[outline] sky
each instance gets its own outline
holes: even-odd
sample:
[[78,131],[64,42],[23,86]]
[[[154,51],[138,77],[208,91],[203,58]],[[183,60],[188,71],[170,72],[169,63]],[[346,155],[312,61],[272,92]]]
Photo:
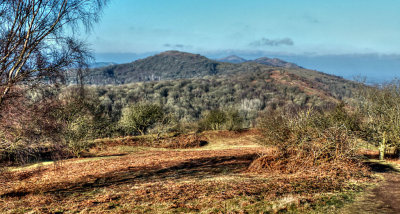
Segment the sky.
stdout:
[[[335,56],[330,63],[331,68],[339,56],[365,57],[376,56],[375,60],[388,59],[399,60],[400,50],[400,0],[331,0],[327,1],[317,0],[184,0],[111,0],[109,6],[104,10],[102,20],[94,27],[93,32],[85,37],[96,54],[98,61],[107,61],[126,62],[166,50],[177,50],[201,54],[214,57],[233,54],[251,57],[269,56],[300,60],[296,63],[305,63],[300,58],[308,57],[316,60],[323,56]],[[330,66],[324,65],[314,65],[315,69],[326,69]],[[397,72],[394,67],[386,71],[394,76]]]

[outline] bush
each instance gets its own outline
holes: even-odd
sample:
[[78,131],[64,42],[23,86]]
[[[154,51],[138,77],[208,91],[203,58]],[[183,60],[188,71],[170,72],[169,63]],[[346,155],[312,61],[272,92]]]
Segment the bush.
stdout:
[[101,102],[91,91],[87,89],[83,91],[83,96],[76,96],[80,89],[75,87],[71,87],[60,96],[63,103],[62,108],[58,113],[58,117],[63,125],[62,136],[69,151],[74,157],[79,157],[81,153],[89,148],[93,142],[94,139],[109,136],[112,134],[111,125],[112,125],[111,121],[104,112],[104,111],[101,107]]
[[230,110],[225,111],[217,109],[213,110],[212,110],[205,114],[205,115],[199,122],[199,128],[201,131],[206,130],[224,130],[237,131],[241,129],[242,129],[243,123],[243,118],[237,110],[230,109]]
[[83,151],[88,150],[91,144],[91,140],[95,139],[94,130],[95,128],[93,124],[93,119],[87,115],[81,115],[67,122],[65,131],[64,135],[67,143],[68,148],[72,154],[76,157],[80,157],[80,155]]
[[202,123],[202,127],[206,130],[219,130],[223,129],[223,126],[227,119],[227,115],[222,110],[216,109],[217,110],[212,110],[207,113],[201,122]]
[[227,130],[234,131],[238,131],[242,129],[243,128],[243,124],[244,120],[242,116],[240,115],[239,111],[231,109],[232,110],[228,110],[226,114],[227,118],[225,124]]
[[129,106],[123,109],[122,114],[120,121],[120,125],[128,134],[132,134],[134,135],[138,133],[142,135],[146,133],[148,129],[154,126],[157,122],[161,122],[164,117],[164,113],[162,108],[158,105],[155,104],[139,103],[134,105]]
[[162,117],[158,119],[151,129],[148,130],[148,133],[155,135],[156,135],[156,139],[158,139],[163,135],[165,135],[172,132],[177,133],[181,133],[181,125],[174,116],[175,115],[169,114],[167,114],[163,113]]
[[339,105],[334,109],[323,112],[310,109],[297,110],[289,109],[268,110],[259,120],[259,127],[263,135],[263,139],[260,139],[260,143],[264,145],[273,146],[277,147],[277,155],[274,159],[282,159],[283,163],[283,168],[289,167],[288,161],[292,163],[298,168],[314,166],[329,162],[343,162],[355,160],[356,138],[353,132],[357,129],[359,122],[358,117],[349,113],[345,110],[343,105]]
[[37,96],[43,96],[43,98],[37,99],[27,96],[18,96],[11,100],[8,100],[0,113],[0,164],[24,164],[44,158],[52,158],[49,156],[57,156],[64,147],[62,139],[62,124],[58,119],[58,113],[61,108],[59,101],[54,95],[52,90],[43,89]]

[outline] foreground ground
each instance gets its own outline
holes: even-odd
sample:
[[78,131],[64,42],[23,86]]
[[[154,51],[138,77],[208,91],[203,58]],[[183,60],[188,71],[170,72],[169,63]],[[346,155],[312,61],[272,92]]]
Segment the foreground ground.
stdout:
[[382,213],[388,213],[392,214],[400,213],[400,172],[398,168],[399,160],[395,161],[389,161],[390,164],[376,161],[370,162],[369,164],[372,170],[383,179],[376,184],[366,189],[365,192],[355,199],[354,203],[349,203],[339,212],[342,213],[369,214]]
[[[383,190],[391,189],[397,193],[400,177],[392,171],[382,175],[387,178],[387,182],[370,190],[373,198],[358,196],[368,180],[336,180],[324,175],[300,174],[286,175],[249,173],[248,167],[252,161],[261,155],[272,151],[259,146],[254,142],[258,135],[252,130],[244,133],[210,132],[203,135],[209,144],[199,148],[181,149],[168,149],[116,144],[105,145],[92,151],[92,157],[53,162],[49,162],[23,168],[12,168],[0,178],[0,213],[138,213],[259,213],[282,212],[315,212],[320,213],[335,212],[350,213],[361,211],[376,198],[382,198],[381,208],[388,213],[398,210],[398,201],[386,201],[392,197]],[[345,205],[357,197],[355,205]],[[379,210],[378,206],[371,210]]]

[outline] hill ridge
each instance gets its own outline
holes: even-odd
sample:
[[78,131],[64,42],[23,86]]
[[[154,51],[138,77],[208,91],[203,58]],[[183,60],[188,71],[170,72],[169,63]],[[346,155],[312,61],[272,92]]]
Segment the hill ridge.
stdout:
[[[158,81],[167,80],[202,78],[212,78],[215,76],[228,76],[252,73],[270,73],[277,70],[290,73],[296,76],[295,79],[304,79],[302,81],[315,82],[315,85],[322,84],[330,84],[334,82],[347,82],[342,78],[315,71],[302,68],[300,66],[277,59],[271,59],[267,57],[263,57],[255,60],[235,64],[213,60],[199,54],[170,50],[155,55],[129,63],[114,65],[110,65],[106,67],[91,69],[89,73],[85,78],[86,84],[99,85],[105,85],[110,84],[117,85],[138,82]],[[274,66],[279,62],[281,66]]]

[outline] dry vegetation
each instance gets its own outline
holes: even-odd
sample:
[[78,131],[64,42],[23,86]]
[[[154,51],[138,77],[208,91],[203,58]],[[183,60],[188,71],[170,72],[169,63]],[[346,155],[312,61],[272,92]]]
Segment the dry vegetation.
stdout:
[[317,171],[313,173],[287,173],[275,172],[259,174],[249,171],[249,165],[262,154],[273,154],[275,149],[258,146],[255,142],[258,132],[254,130],[239,132],[205,132],[200,138],[207,140],[208,144],[198,148],[177,149],[151,148],[141,145],[130,144],[135,140],[118,140],[113,143],[109,140],[103,140],[103,147],[116,153],[105,156],[97,150],[90,150],[93,157],[67,160],[46,165],[22,168],[12,168],[3,174],[0,184],[0,213],[72,213],[77,212],[90,213],[173,213],[178,212],[193,213],[197,212],[208,213],[249,213],[287,211],[302,211],[325,208],[331,209],[330,204],[337,206],[349,196],[338,192],[352,192],[360,190],[361,182],[368,180],[368,177],[359,176],[349,177],[345,174],[334,175],[328,172]]

